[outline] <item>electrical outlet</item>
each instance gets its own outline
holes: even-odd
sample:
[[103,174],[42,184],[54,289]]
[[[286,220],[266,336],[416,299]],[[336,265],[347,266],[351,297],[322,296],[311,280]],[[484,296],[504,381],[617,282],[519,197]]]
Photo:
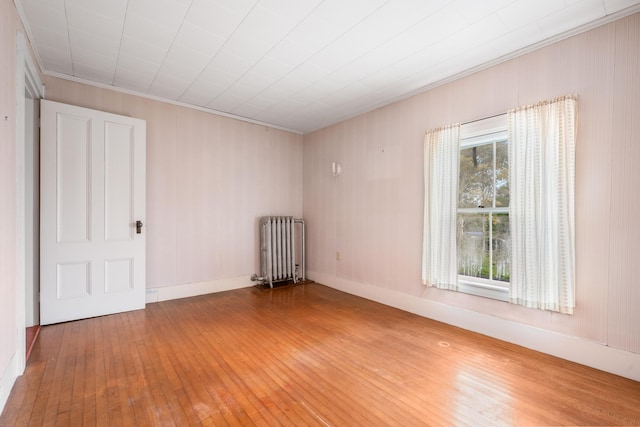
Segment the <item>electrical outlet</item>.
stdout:
[[336,260],[339,261],[340,261],[341,257],[340,258],[340,253],[338,250],[336,253]]

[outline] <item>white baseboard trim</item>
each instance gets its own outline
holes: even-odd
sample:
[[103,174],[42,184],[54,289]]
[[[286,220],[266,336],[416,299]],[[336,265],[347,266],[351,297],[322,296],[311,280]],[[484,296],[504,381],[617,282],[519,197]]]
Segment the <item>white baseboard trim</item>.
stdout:
[[146,289],[146,304],[201,295],[225,291],[254,286],[256,284],[250,280],[250,276],[242,276],[233,278],[221,279],[203,282],[199,282]]
[[515,344],[534,350],[624,377],[640,382],[640,354],[625,351],[580,338],[573,337],[500,318],[432,301],[387,289],[346,280],[323,274],[308,271],[307,276],[316,282],[350,294],[358,296],[409,312],[428,318]]
[[13,386],[15,382],[18,377],[18,358],[15,352],[9,363],[0,377],[0,413],[2,413],[8,399]]

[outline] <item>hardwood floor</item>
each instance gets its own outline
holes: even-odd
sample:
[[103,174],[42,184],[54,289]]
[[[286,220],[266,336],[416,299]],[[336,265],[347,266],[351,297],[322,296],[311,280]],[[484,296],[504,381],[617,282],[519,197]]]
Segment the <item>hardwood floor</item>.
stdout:
[[30,354],[37,339],[40,329],[40,325],[34,325],[36,326],[27,327],[25,333],[26,352],[26,356],[25,360],[29,361]]
[[48,425],[123,426],[168,425],[316,425],[320,426],[517,425],[640,425],[640,383],[565,361],[420,317],[330,289],[317,283],[265,291],[251,288],[148,305],[144,310],[42,327],[24,375],[18,379],[0,419],[0,426]]

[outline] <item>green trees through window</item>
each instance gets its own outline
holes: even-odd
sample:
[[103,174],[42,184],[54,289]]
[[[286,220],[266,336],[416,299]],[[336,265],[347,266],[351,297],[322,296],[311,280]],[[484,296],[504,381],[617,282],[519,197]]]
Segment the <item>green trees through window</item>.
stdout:
[[457,256],[458,274],[472,278],[478,278],[508,282],[510,273],[509,188],[508,142],[504,139],[490,141],[484,141],[480,144],[468,146],[463,145],[460,151],[460,160],[457,221]]

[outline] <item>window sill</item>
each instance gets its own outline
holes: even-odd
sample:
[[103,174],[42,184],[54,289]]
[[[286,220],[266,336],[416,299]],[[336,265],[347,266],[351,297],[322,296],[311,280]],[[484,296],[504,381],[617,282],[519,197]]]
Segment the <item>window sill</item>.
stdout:
[[477,296],[494,299],[507,302],[509,301],[509,291],[508,287],[491,284],[473,280],[474,279],[467,276],[459,276],[458,283],[458,292],[460,292]]

